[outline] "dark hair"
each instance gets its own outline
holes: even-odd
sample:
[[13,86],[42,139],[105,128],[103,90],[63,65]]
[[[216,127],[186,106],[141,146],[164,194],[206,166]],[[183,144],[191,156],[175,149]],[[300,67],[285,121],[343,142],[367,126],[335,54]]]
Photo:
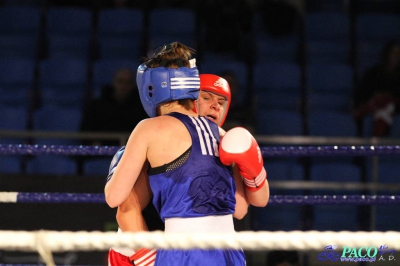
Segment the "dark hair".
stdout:
[[[192,59],[192,56],[195,52],[195,50],[179,42],[172,42],[171,44],[165,45],[157,50],[152,58],[144,58],[144,61],[147,66],[151,68],[161,67],[173,68],[186,67],[190,67],[189,59]],[[190,110],[194,108],[194,100],[190,99],[184,99],[182,100],[178,100],[178,104],[182,105],[185,109]]]
[[159,67],[161,66],[169,68],[188,67],[190,66],[189,61],[192,57],[195,52],[195,50],[179,42],[174,42],[163,46],[156,50],[155,55],[151,58],[144,58],[144,61],[147,66],[151,68]]

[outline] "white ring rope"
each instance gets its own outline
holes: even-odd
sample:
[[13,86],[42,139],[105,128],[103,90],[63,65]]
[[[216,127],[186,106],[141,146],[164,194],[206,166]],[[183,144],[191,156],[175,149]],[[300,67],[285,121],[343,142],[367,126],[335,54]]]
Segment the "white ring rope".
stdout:
[[261,231],[257,232],[247,231],[232,233],[194,233],[190,234],[184,233],[145,232],[116,234],[116,232],[91,232],[47,231],[41,230],[39,231],[0,231],[0,250],[38,251],[39,246],[45,252],[84,251],[104,251],[112,247],[147,248],[170,249],[192,249],[196,248],[205,249],[211,248],[224,249],[265,250],[297,250],[301,251],[312,250],[322,250],[325,246],[334,244],[340,246],[374,246],[383,244],[400,251],[400,232],[393,231],[381,232],[357,232],[343,231],[339,232],[327,231],[323,232],[315,231]]

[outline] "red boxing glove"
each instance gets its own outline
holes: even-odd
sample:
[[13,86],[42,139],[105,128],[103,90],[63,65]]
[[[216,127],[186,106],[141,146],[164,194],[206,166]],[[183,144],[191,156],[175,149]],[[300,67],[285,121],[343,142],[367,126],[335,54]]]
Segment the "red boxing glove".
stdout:
[[228,165],[234,163],[238,166],[239,170],[247,189],[252,191],[256,191],[263,187],[267,178],[267,174],[263,165],[263,160],[261,151],[256,141],[249,131],[242,127],[236,127],[226,132],[227,133],[221,138],[219,149],[220,159],[223,164]]
[[155,250],[150,250],[145,248],[141,248],[131,256],[129,258],[135,266],[153,266],[156,258],[156,255],[157,251]]

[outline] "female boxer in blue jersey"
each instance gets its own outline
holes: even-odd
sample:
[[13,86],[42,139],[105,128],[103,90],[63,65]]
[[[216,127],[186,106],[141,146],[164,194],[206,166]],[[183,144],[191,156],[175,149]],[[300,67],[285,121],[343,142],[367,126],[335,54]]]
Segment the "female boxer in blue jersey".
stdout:
[[[146,173],[142,171],[142,175],[138,179],[129,197],[118,208],[116,216],[119,228],[118,232],[129,232],[146,231],[149,224],[151,230],[164,230],[164,225],[160,225],[159,216],[153,205],[149,206],[149,202],[152,196],[149,187]],[[199,97],[195,102],[195,109],[198,114],[207,118],[216,123],[222,127],[228,112],[231,99],[230,87],[227,81],[221,77],[211,74],[200,74],[200,92]],[[115,247],[110,249],[108,255],[108,266],[131,266],[133,260],[136,266],[150,266],[154,265],[156,254],[156,250],[141,249],[136,252],[132,249]],[[236,190],[235,195],[237,202],[243,201],[248,205],[243,188],[243,182],[240,176],[236,173],[235,178]],[[116,154],[111,163],[109,177],[111,177],[125,148],[124,146]],[[240,220],[247,213],[241,213],[235,212],[232,216]]]
[[[242,128],[235,128],[227,132],[224,137],[220,138],[224,133],[217,124],[204,117],[199,117],[193,110],[193,103],[198,97],[200,83],[197,70],[191,57],[191,49],[179,43],[173,43],[165,47],[153,58],[148,60],[138,68],[137,81],[142,103],[150,118],[139,123],[131,134],[122,157],[112,177],[106,185],[105,190],[106,201],[110,207],[117,207],[125,201],[142,170],[143,165],[149,165],[148,174],[154,204],[165,223],[165,232],[193,232],[193,228],[198,232],[234,232],[232,215],[242,209],[247,210],[247,205],[236,201],[235,196],[236,185],[232,173],[225,165],[235,164],[243,178],[246,197],[249,203],[258,206],[265,206],[268,201],[269,194],[265,171],[260,150],[256,142],[249,132]],[[244,253],[240,250],[158,250],[155,265],[245,265]]]
[[[158,214],[153,205],[148,205],[151,198],[151,192],[148,185],[147,174],[143,173],[138,179],[128,199],[118,207],[117,214],[117,220],[119,227],[119,232],[134,232],[147,230],[147,223],[150,223],[152,230],[164,230],[164,225],[158,225]],[[198,114],[207,118],[216,123],[222,127],[228,113],[231,100],[230,88],[228,82],[221,77],[211,74],[200,74],[200,92],[199,97],[195,102],[195,109]],[[136,266],[150,266],[154,265],[156,250],[139,249],[136,253],[133,249],[125,248],[111,248],[108,254],[108,266],[131,266],[133,260]],[[237,202],[241,201],[248,205],[243,188],[243,181],[235,170],[236,175],[234,175],[236,188],[235,197]],[[122,147],[116,154],[110,166],[110,178],[119,160],[123,153],[125,147]],[[248,210],[241,208],[242,213],[236,212],[232,216],[238,219],[243,218],[246,213],[242,212]],[[144,207],[146,209],[143,213]]]

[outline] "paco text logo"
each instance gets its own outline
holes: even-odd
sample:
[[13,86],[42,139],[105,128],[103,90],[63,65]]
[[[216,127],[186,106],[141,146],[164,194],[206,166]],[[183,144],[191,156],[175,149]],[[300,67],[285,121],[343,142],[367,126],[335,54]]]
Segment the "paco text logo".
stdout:
[[387,245],[380,245],[379,248],[374,246],[366,246],[356,247],[344,246],[341,253],[335,251],[338,247],[335,245],[329,245],[324,248],[324,251],[317,255],[317,259],[321,261],[330,261],[335,262],[340,260],[342,262],[375,262],[392,261],[396,260],[394,256],[395,249],[389,249]]

